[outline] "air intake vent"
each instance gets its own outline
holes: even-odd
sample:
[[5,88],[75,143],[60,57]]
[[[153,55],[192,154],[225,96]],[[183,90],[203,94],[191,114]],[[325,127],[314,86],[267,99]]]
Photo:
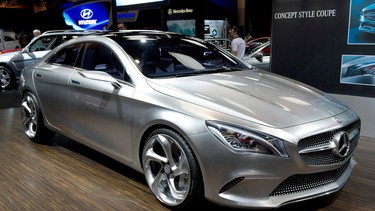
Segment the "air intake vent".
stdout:
[[236,178],[230,181],[226,184],[220,189],[219,193],[222,193],[228,190],[243,180],[244,180],[244,177],[239,177],[237,178]]

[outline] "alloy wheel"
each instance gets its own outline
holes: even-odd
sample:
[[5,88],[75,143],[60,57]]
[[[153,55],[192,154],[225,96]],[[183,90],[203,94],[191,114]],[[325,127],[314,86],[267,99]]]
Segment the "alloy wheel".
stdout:
[[34,100],[28,95],[26,95],[22,101],[21,106],[21,110],[22,122],[25,130],[25,134],[30,138],[34,138],[37,132],[38,124],[38,118],[36,106]]
[[0,84],[2,89],[3,89],[7,88],[10,84],[11,80],[11,76],[10,76],[9,72],[4,69],[0,68]]
[[189,161],[181,145],[172,137],[166,134],[156,134],[151,137],[148,140],[143,151],[143,163],[145,176],[148,184],[155,196],[163,203],[169,206],[176,206],[184,202],[189,193],[191,184],[191,174]]

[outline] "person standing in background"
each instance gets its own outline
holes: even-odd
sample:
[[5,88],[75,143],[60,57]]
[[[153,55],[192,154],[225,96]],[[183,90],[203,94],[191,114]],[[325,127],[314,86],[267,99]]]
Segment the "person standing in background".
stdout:
[[34,29],[32,33],[33,35],[33,37],[30,41],[30,42],[37,38],[41,33],[42,32],[38,29]]
[[38,29],[34,29],[33,32],[34,38],[38,37],[41,33],[42,32]]
[[28,43],[27,34],[23,32],[21,34],[20,32],[19,38],[19,42],[21,46],[21,48],[24,48],[27,44]]
[[125,23],[121,22],[117,24],[117,29],[120,30],[126,30],[126,27]]
[[252,35],[249,33],[245,36],[245,38],[244,39],[246,43],[253,39]]
[[231,46],[231,50],[232,54],[236,56],[237,58],[242,59],[244,58],[246,46],[246,42],[239,36],[239,28],[237,27],[232,27],[229,31],[232,39]]

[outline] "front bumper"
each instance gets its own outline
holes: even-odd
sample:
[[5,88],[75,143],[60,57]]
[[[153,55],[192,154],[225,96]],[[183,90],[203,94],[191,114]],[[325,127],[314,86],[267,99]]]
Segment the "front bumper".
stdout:
[[[208,200],[224,206],[238,208],[275,208],[292,203],[318,197],[337,192],[343,187],[348,180],[356,162],[352,157],[353,153],[359,142],[360,134],[360,120],[353,117],[350,124],[344,126],[339,124],[332,118],[287,129],[282,131],[294,135],[299,139],[287,143],[288,158],[245,152],[237,152],[230,150],[225,146],[217,144],[218,140],[210,138],[208,134],[193,138],[197,140],[208,140],[195,143],[198,149],[206,149],[206,151],[200,151],[198,156],[201,163],[205,187],[205,195]],[[350,141],[350,149],[347,155],[340,157],[335,156],[330,149],[306,153],[306,149],[317,147],[312,145],[322,145],[340,131],[344,131],[353,134]],[[350,118],[351,114],[343,114],[343,116]],[[301,139],[297,137],[307,135]],[[288,137],[282,137],[285,141]],[[350,131],[357,131],[355,134]]]

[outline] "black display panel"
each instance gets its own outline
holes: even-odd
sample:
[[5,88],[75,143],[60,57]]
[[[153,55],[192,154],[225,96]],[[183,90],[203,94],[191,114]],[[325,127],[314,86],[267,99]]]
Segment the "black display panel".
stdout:
[[271,39],[272,44],[271,57],[271,71],[303,82],[330,93],[371,97],[375,96],[375,70],[375,61],[374,34],[359,29],[360,21],[360,16],[362,9],[375,3],[375,1],[343,0],[273,0],[272,32]]

